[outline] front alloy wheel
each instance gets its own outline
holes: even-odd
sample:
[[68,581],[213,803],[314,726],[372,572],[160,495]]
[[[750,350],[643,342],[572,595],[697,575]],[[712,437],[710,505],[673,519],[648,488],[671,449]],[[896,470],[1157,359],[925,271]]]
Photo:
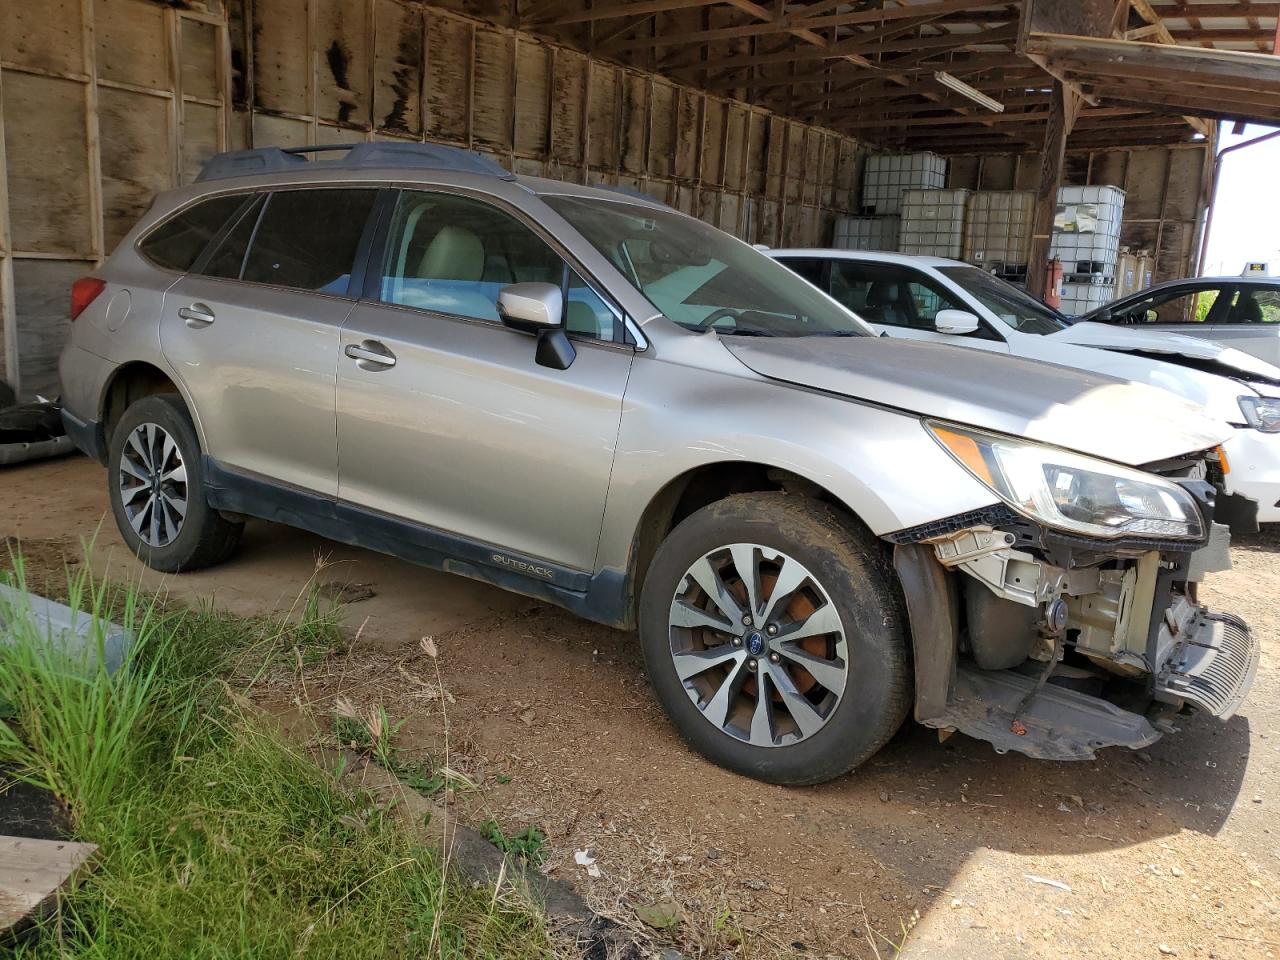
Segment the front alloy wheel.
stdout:
[[692,701],[715,728],[759,747],[788,746],[821,730],[844,694],[849,668],[846,636],[841,618],[825,589],[803,564],[783,552],[756,544],[736,543],[705,554],[688,569],[673,598],[670,611],[670,651],[678,675]]
[[779,492],[736,494],[697,510],[679,523],[659,546],[645,575],[639,611],[640,639],[654,693],[683,737],[700,753],[722,766],[767,782],[792,785],[819,783],[847,772],[877,751],[901,725],[910,705],[911,681],[899,587],[883,547],[856,519],[834,504]]

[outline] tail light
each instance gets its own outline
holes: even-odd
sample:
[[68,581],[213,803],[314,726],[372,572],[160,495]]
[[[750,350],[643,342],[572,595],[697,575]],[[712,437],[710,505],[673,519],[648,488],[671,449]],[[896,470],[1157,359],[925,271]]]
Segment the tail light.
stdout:
[[87,308],[106,287],[105,281],[95,277],[83,277],[74,282],[71,289],[70,318],[73,321]]

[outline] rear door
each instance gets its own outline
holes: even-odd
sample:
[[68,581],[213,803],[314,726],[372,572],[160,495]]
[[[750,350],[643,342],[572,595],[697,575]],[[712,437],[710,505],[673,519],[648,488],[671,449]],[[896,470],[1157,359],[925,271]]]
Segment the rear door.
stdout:
[[366,188],[280,190],[257,198],[166,295],[161,328],[162,349],[192,398],[205,437],[207,454],[224,466],[328,496],[337,495],[337,457],[335,414],[336,371],[341,326],[356,302],[350,290],[352,269],[378,190]]
[[[576,580],[537,561],[581,571],[593,570],[626,384],[634,354],[618,312],[525,217],[488,199],[444,192],[405,190],[399,197],[385,233],[383,267],[343,329],[337,381],[340,500],[436,530],[447,552],[570,585]],[[528,281],[559,283],[567,294],[565,322],[577,354],[567,370],[554,369],[535,363],[535,339],[501,325],[495,307],[498,291],[507,284]]]
[[1280,365],[1280,286],[1242,282],[1238,286],[1229,311],[1218,323],[1210,324],[1208,335],[1215,340],[1273,364]]

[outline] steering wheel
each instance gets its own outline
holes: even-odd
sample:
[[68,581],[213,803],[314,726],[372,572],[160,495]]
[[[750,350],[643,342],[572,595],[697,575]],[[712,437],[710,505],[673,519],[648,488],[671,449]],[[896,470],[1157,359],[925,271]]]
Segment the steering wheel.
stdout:
[[697,329],[702,330],[709,328],[715,324],[718,320],[730,317],[735,319],[740,315],[739,311],[725,307],[714,311],[706,317],[699,323]]

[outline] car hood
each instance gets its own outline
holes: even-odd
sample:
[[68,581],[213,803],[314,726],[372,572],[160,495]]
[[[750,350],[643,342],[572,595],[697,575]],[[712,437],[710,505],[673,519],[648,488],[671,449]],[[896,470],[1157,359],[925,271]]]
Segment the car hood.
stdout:
[[1063,330],[1047,335],[1048,339],[1111,350],[1167,356],[1168,362],[1191,361],[1197,369],[1250,381],[1258,381],[1274,386],[1280,386],[1280,368],[1236,349],[1208,340],[1180,334],[1114,326],[1084,320]]
[[1213,447],[1231,435],[1232,427],[1206,416],[1193,405],[1162,390],[1056,365],[946,345],[881,337],[752,339],[725,337],[721,340],[738,360],[762,376],[1001,433],[1024,437],[1134,466]]

